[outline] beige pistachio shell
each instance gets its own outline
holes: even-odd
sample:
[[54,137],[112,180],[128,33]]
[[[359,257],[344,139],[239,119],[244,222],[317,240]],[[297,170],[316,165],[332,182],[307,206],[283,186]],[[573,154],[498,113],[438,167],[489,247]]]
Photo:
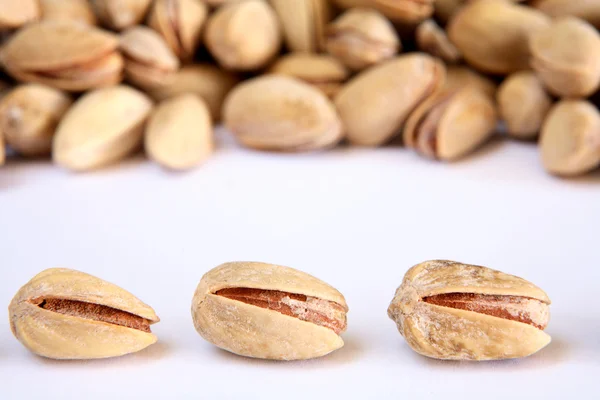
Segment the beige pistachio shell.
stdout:
[[516,71],[528,69],[530,56],[528,42],[529,36],[534,32],[549,25],[550,21],[546,15],[534,9],[502,0],[487,0],[467,3],[452,19],[447,28],[449,38],[462,54],[465,60],[473,67],[484,72],[506,75]]
[[595,106],[585,100],[562,100],[554,105],[550,111],[543,125],[540,140],[540,151],[543,164],[548,172],[561,176],[574,176],[582,174],[597,168],[600,164],[600,113]]
[[153,0],[90,0],[98,16],[103,24],[113,29],[120,30],[133,26],[142,22],[144,19]]
[[497,95],[497,102],[501,119],[505,122],[509,135],[522,139],[532,139],[537,137],[548,112],[552,104],[552,99],[546,91],[540,79],[534,72],[528,71],[523,71],[510,75],[500,86]]
[[378,146],[385,143],[400,133],[409,114],[424,100],[442,86],[445,78],[445,70],[444,65],[429,55],[418,53],[400,56],[364,71],[349,81],[335,97],[335,103],[341,119],[346,130],[347,139],[353,144],[367,146]]
[[563,97],[586,97],[594,93],[600,86],[600,35],[593,26],[584,21],[574,17],[563,17],[556,20],[549,26],[534,33],[530,39],[530,48],[532,56],[531,65],[549,90],[555,95]]
[[64,20],[73,21],[90,25],[96,25],[97,22],[96,17],[88,0],[39,0],[42,18],[44,20]]
[[600,3],[595,0],[533,0],[530,5],[538,9],[553,18],[565,16],[575,16],[587,21],[597,28],[600,28]]
[[127,312],[155,323],[159,321],[153,309],[128,292],[115,285],[85,273],[69,269],[55,268],[45,270],[34,277],[18,291],[9,306],[9,314],[11,329],[16,338],[28,349],[41,356],[58,359],[84,359],[114,357],[138,351],[156,342],[157,338],[151,333],[122,326],[58,313],[43,309],[36,304],[36,300],[42,298],[58,298],[102,305]]
[[418,48],[423,51],[441,59],[448,63],[457,63],[462,57],[459,51],[449,40],[444,30],[432,19],[429,19],[424,21],[417,27],[415,35]]
[[495,98],[497,88],[497,84],[489,78],[464,65],[451,65],[446,67],[446,73],[445,88],[458,89],[467,85],[473,86],[486,94],[492,98]]
[[79,99],[66,114],[60,123],[53,144],[53,160],[58,164],[68,169],[80,171],[94,169],[117,161],[125,157],[138,148],[142,141],[144,123],[152,108],[152,102],[146,95],[134,89],[124,86],[116,86],[111,88],[99,89],[88,93]]
[[392,21],[404,24],[417,24],[421,21],[431,16],[434,10],[434,4],[435,0],[333,0],[333,3],[344,9],[360,7],[372,8],[380,12]]
[[41,15],[41,12],[39,4],[37,0],[0,0],[0,30],[14,29],[22,26],[26,24],[40,19]]
[[52,147],[52,140],[58,123],[72,103],[71,97],[59,90],[39,84],[25,84],[17,87],[13,90],[0,101],[0,130],[4,135],[7,144],[21,155],[30,156],[49,155]]
[[251,79],[239,85],[228,95],[224,105],[224,123],[234,134],[241,144],[255,149],[281,151],[302,151],[322,149],[335,145],[343,138],[342,124],[331,101],[317,89],[297,79],[279,75],[267,75]]
[[213,151],[214,147],[213,131],[210,113],[206,104],[200,97],[193,94],[183,94],[176,97],[166,100],[159,104],[149,120],[145,135],[144,143],[146,152],[151,158],[165,168],[179,170],[189,169],[198,165],[207,159]]
[[456,13],[464,4],[468,0],[434,0],[435,10],[435,17],[443,23],[447,23]]
[[328,52],[342,61],[345,65],[354,70],[360,70],[390,58],[397,54],[401,47],[399,39],[392,24],[380,13],[372,9],[360,8],[354,8],[347,11],[327,26],[326,47]]
[[[470,311],[440,306],[422,301],[423,297],[452,293],[463,293],[517,296],[539,300],[543,304],[550,304],[549,298],[540,288],[521,278],[483,267],[442,260],[423,262],[413,267],[407,272],[388,309],[388,316],[396,322],[399,331],[405,338],[412,349],[425,356],[441,359],[468,360],[488,360],[524,357],[533,354],[550,343],[550,336],[540,329],[528,324]],[[540,306],[534,310],[543,320],[548,320],[547,307]]]
[[286,45],[289,51],[306,52],[316,53],[324,46],[325,27],[332,15],[328,0],[298,0],[291,2],[287,0],[270,0],[270,4],[272,5],[280,20]]
[[333,330],[283,314],[219,296],[214,293],[221,289],[238,287],[280,291],[290,293],[301,294],[337,303],[347,310],[347,306],[343,295],[331,286],[312,276],[292,268],[256,262],[231,262],[217,267],[205,274],[197,288],[192,301],[192,315],[195,327],[202,337],[219,347],[237,354],[251,357],[282,360],[296,360],[320,357],[342,347],[344,341]]
[[5,144],[3,134],[0,130],[0,166],[4,165],[6,161],[6,155]]
[[276,15],[270,6],[265,1],[249,0],[243,2],[228,4],[218,9],[208,20],[205,35],[205,41],[206,45],[219,64],[228,69],[241,70],[254,70],[265,66],[276,54],[280,48],[282,39],[278,20]]

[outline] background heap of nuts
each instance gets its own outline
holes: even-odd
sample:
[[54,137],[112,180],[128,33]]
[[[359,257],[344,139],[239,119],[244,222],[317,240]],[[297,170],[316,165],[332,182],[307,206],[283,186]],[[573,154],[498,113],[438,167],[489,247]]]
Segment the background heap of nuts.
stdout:
[[327,149],[343,142],[363,146],[381,146],[397,139],[426,158],[456,161],[486,142],[502,124],[510,137],[529,141],[538,140],[542,164],[551,174],[571,176],[588,172],[600,166],[600,113],[593,100],[600,84],[600,1],[563,0],[189,0],[0,0],[0,62],[3,73],[0,82],[0,165],[5,161],[5,146],[25,158],[51,155],[54,162],[68,169],[84,171],[117,162],[143,147],[149,158],[170,169],[188,169],[201,163],[213,152],[213,125],[223,123],[242,145],[260,150],[301,151]]

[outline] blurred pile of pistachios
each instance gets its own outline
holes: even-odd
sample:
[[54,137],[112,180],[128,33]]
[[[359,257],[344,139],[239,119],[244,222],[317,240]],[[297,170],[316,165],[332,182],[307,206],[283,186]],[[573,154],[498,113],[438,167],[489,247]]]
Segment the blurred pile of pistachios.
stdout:
[[371,147],[400,142],[424,157],[442,161],[458,160],[479,148],[503,126],[507,138],[538,143],[541,163],[550,173],[563,176],[580,175],[600,167],[600,113],[593,100],[600,83],[600,1],[578,0],[15,0],[0,0],[0,61],[2,73],[0,84],[0,165],[8,157],[51,157],[57,165],[82,172],[118,162],[143,148],[149,158],[168,169],[188,169],[202,164],[214,151],[214,126],[223,123],[243,146],[266,151],[312,151],[328,149],[342,143]]

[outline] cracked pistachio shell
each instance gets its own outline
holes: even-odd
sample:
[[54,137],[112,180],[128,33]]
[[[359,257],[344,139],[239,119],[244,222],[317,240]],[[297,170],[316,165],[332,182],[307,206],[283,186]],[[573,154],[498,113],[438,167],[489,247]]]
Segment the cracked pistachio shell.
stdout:
[[468,3],[452,18],[447,28],[448,35],[451,41],[462,54],[467,63],[479,70],[490,73],[506,75],[516,71],[528,69],[530,56],[528,41],[530,35],[536,31],[550,25],[550,19],[538,10],[501,0],[487,0]]
[[193,94],[184,94],[164,101],[158,105],[149,120],[144,139],[145,150],[149,157],[165,168],[177,170],[189,169],[198,165],[207,159],[213,151],[214,147],[213,130],[210,113],[206,104],[200,97]]
[[521,139],[532,139],[537,137],[544,121],[552,104],[552,99],[546,91],[540,79],[534,72],[528,71],[523,71],[511,75],[505,79],[499,88],[497,95],[497,102],[501,119],[505,122],[507,129],[509,135]]
[[220,8],[208,19],[205,34],[205,41],[206,45],[219,64],[227,69],[240,70],[255,70],[263,67],[273,59],[281,46],[281,33],[279,23],[276,15],[270,6],[264,1],[249,0],[244,2],[228,4]]
[[443,60],[448,63],[457,63],[462,57],[458,50],[449,40],[444,30],[432,19],[429,19],[424,21],[417,27],[415,35],[418,48],[422,51],[430,54]]
[[388,59],[397,54],[401,47],[400,40],[397,35],[392,24],[380,13],[372,9],[354,8],[347,11],[327,26],[326,48],[329,53],[337,58],[350,68],[354,70],[360,70]]
[[573,16],[585,20],[597,28],[600,28],[600,2],[593,0],[535,0],[529,5],[536,8],[553,18],[565,16]]
[[197,331],[204,339],[221,348],[236,354],[256,358],[283,360],[297,360],[314,358],[323,356],[342,347],[344,343],[341,337],[331,329],[271,310],[216,295],[217,290],[232,288],[248,288],[278,291],[308,296],[340,304],[347,311],[348,307],[342,294],[330,285],[306,273],[287,267],[257,262],[231,262],[220,265],[204,275],[197,288],[192,301],[192,317]]
[[424,100],[442,86],[445,78],[445,69],[443,64],[428,55],[420,53],[413,53],[400,56],[363,71],[343,86],[336,96],[334,100],[345,129],[348,140],[353,144],[365,146],[379,146],[401,133],[404,123],[412,111]]
[[132,26],[141,23],[144,19],[153,0],[90,0],[99,18],[104,25],[116,30],[121,30]]
[[434,0],[335,0],[332,2],[344,9],[360,7],[371,8],[380,12],[392,21],[405,24],[416,24],[432,15],[434,10]]
[[11,329],[14,335],[27,349],[41,356],[57,359],[93,359],[119,356],[141,350],[157,341],[156,336],[151,333],[114,324],[53,312],[40,307],[38,303],[39,299],[56,298],[96,304],[127,312],[147,320],[152,324],[160,321],[153,309],[125,290],[113,284],[85,273],[65,268],[51,268],[43,271],[35,276],[18,291],[9,305],[9,316]]
[[266,75],[243,82],[233,89],[226,99],[224,106],[224,123],[234,134],[239,142],[245,146],[261,150],[286,151],[307,151],[332,147],[342,139],[343,131],[341,122],[332,103],[322,92],[310,85],[294,78],[278,75]]
[[453,360],[492,360],[525,357],[538,351],[550,343],[551,337],[540,329],[529,324],[466,310],[445,307],[423,301],[423,297],[453,293],[464,293],[523,297],[538,300],[545,305],[535,311],[543,319],[547,320],[550,300],[544,291],[524,279],[498,271],[484,267],[442,260],[424,262],[413,267],[407,272],[388,309],[388,315],[397,325],[399,331],[413,350],[424,356],[440,359]]
[[127,86],[115,86],[89,92],[77,100],[64,116],[59,125],[53,144],[53,158],[54,162],[65,168],[78,171],[90,170],[113,163],[124,158],[138,148],[142,141],[144,124],[152,108],[152,102],[145,94]]
[[41,12],[39,4],[37,0],[0,0],[0,30],[5,30],[18,28],[26,24],[40,19],[41,15]]
[[71,97],[59,90],[39,84],[25,84],[15,88],[0,101],[0,129],[3,133],[7,144],[21,155],[30,156],[37,156],[50,154],[52,146],[52,140],[58,123],[72,103]]
[[543,164],[547,171],[553,174],[563,176],[574,176],[583,174],[596,168],[600,165],[600,113],[595,106],[585,100],[562,100],[552,107],[542,128],[539,147]]
[[39,0],[43,20],[66,20],[78,22],[90,25],[96,25],[97,23],[96,17],[88,0]]
[[331,18],[332,12],[328,0],[296,0],[291,2],[288,0],[270,0],[270,4],[272,5],[280,20],[286,45],[289,51],[296,52],[305,52],[316,53],[324,47],[325,27]]
[[530,39],[530,48],[532,56],[531,65],[548,89],[554,94],[561,97],[587,97],[594,93],[600,86],[600,35],[593,26],[584,21],[574,17],[563,17],[556,20],[549,26],[534,33]]

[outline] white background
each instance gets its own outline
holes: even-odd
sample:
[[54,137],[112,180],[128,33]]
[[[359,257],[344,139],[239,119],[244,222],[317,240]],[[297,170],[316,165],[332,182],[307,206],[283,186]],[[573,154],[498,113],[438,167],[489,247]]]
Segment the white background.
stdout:
[[[600,398],[600,172],[573,181],[548,177],[540,166],[535,145],[496,140],[465,160],[454,164],[434,163],[401,148],[369,149],[342,148],[326,153],[291,155],[254,152],[222,140],[216,155],[200,168],[188,173],[170,173],[140,158],[89,174],[71,174],[44,161],[30,162],[15,161],[0,169],[0,249],[2,254],[0,286],[0,366],[0,399],[241,398],[247,399],[428,398],[454,399],[569,398],[576,392],[581,399]],[[419,262],[437,257],[484,265],[526,278],[546,290],[553,302],[551,322],[547,330],[554,340],[546,349],[526,359],[500,362],[445,362],[428,359],[411,352],[385,311],[407,268]],[[348,331],[344,335],[345,347],[321,359],[302,362],[272,362],[239,357],[214,348],[196,333],[190,317],[190,302],[201,275],[222,262],[235,260],[256,260],[291,266],[312,274],[337,287],[345,296],[350,307]],[[122,286],[155,308],[162,321],[152,328],[160,342],[141,352],[120,358],[82,362],[51,361],[30,354],[10,333],[6,307],[17,289],[42,269],[57,266],[79,269]]]

